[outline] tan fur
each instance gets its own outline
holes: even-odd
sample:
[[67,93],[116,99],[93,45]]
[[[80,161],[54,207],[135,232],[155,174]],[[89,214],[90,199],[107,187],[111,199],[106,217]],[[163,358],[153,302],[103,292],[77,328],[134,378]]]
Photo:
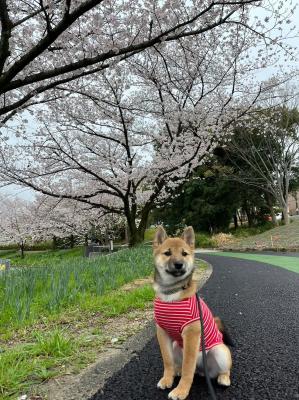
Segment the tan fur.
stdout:
[[197,290],[197,286],[196,282],[192,280],[189,287],[184,290],[182,290],[179,294],[179,300],[187,299],[195,294]]
[[161,328],[157,324],[157,336],[159,344],[161,351],[164,367],[164,371],[163,376],[158,383],[157,386],[162,389],[169,388],[173,385],[173,382],[175,373],[173,356],[172,351],[172,344],[170,339],[166,332]]
[[[194,250],[185,242],[179,238],[167,238],[160,246],[154,247],[154,254],[156,265],[162,265],[163,267],[168,260],[179,261],[185,260],[186,262],[193,263],[194,259]],[[170,257],[165,255],[165,252],[170,249],[172,252]],[[183,251],[186,251],[187,257],[182,255]]]
[[217,317],[214,317],[215,322],[219,331],[222,332],[223,332],[224,328],[223,324],[220,318],[216,316]]
[[197,321],[190,324],[185,327],[182,333],[183,341],[183,361],[182,366],[181,377],[180,381],[178,385],[175,389],[170,392],[169,397],[174,398],[184,399],[188,396],[193,380],[196,367],[197,357],[197,352],[194,350],[199,348],[200,342],[200,335],[201,331],[200,327],[200,323]]
[[[183,347],[182,362],[181,366],[177,365],[172,348],[172,340],[168,335],[161,327],[157,326],[157,336],[162,356],[164,367],[164,373],[157,386],[162,389],[169,388],[173,385],[174,376],[179,373],[181,376],[178,386],[169,393],[169,398],[175,400],[184,400],[188,396],[192,383],[197,363],[201,356],[199,352],[200,338],[201,330],[199,321],[195,321],[185,327],[182,333],[183,343]],[[166,232],[162,227],[158,227],[153,244],[153,249],[156,268],[160,275],[165,278],[175,282],[175,278],[170,278],[165,274],[165,270],[176,263],[182,263],[187,271],[192,269],[194,261],[194,232],[192,227],[186,228],[182,238],[168,238]],[[220,385],[230,386],[230,371],[232,364],[231,353],[226,345],[220,344],[211,349],[208,360],[210,360],[211,374],[216,373],[217,381]],[[164,295],[164,298],[158,283],[154,283],[154,288],[158,296],[165,301],[179,300],[188,298],[195,294],[197,290],[197,286],[195,281],[190,280],[188,287],[176,293],[169,296]],[[222,331],[223,327],[220,318],[215,317],[215,321],[219,330]]]

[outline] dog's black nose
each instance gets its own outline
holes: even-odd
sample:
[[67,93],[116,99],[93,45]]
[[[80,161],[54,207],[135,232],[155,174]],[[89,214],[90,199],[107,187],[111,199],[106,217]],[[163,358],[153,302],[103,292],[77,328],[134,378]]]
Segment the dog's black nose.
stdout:
[[183,266],[183,263],[174,263],[174,266],[176,270],[181,270]]

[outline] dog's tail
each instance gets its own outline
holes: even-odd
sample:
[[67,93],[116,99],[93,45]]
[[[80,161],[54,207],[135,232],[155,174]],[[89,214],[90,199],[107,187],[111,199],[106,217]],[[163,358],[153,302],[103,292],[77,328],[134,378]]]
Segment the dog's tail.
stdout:
[[232,339],[224,323],[219,317],[215,317],[214,319],[218,329],[222,334],[223,336],[223,340],[224,344],[229,345],[227,346],[235,347],[234,341]]

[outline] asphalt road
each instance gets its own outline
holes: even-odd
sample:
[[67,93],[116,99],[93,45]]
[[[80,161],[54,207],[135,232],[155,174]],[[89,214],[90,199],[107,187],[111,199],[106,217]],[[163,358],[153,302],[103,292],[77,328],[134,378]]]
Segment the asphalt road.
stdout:
[[[204,254],[199,257],[213,264],[213,274],[201,291],[202,296],[216,315],[221,316],[228,326],[236,346],[233,350],[232,386],[226,389],[215,386],[218,400],[227,400],[288,400],[299,399],[299,274],[277,267],[258,262]],[[90,399],[95,400],[166,400],[168,391],[160,391],[155,387],[162,374],[162,363],[156,339],[152,338],[148,343],[127,365],[108,380],[104,388]],[[196,376],[188,400],[210,399],[204,378]]]

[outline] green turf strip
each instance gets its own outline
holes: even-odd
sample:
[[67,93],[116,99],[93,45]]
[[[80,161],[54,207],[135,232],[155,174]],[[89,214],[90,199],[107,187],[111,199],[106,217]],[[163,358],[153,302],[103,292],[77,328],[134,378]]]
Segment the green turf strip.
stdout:
[[299,273],[299,257],[278,256],[274,255],[253,254],[247,253],[222,252],[212,253],[212,255],[238,258],[265,263],[271,264],[279,267],[284,268],[293,272]]

